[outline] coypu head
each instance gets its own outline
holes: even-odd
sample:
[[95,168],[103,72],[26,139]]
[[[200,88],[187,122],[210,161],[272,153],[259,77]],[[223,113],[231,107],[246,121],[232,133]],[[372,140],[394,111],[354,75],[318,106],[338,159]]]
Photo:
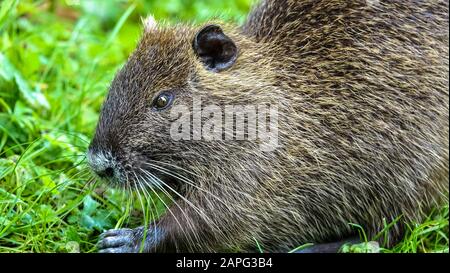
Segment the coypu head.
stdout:
[[[194,179],[193,175],[202,176],[202,171],[209,171],[208,176],[214,175],[209,166],[218,167],[240,158],[236,153],[242,154],[242,145],[255,146],[257,142],[233,143],[220,140],[213,143],[195,137],[200,129],[193,126],[193,120],[199,109],[203,110],[209,105],[244,105],[256,102],[255,94],[260,93],[271,94],[265,90],[271,86],[268,82],[269,68],[264,78],[260,78],[255,71],[255,59],[261,58],[256,45],[244,38],[231,26],[209,23],[202,26],[157,26],[153,19],[147,19],[143,36],[135,51],[113,81],[102,109],[95,135],[89,148],[88,158],[91,168],[102,178],[119,187],[158,186],[164,185],[182,190]],[[172,113],[175,107],[189,114],[182,120],[187,128],[188,134],[181,138],[174,138],[171,131],[175,121],[180,122],[180,115]],[[260,96],[261,102],[274,98],[273,94]],[[193,105],[196,97],[201,103],[201,108],[196,110]],[[223,137],[225,131],[218,134]]]

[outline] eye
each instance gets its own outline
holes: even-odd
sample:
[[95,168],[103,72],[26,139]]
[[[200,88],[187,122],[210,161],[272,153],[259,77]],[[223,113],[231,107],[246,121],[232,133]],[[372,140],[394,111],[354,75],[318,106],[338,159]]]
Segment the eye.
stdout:
[[154,109],[159,111],[167,109],[172,103],[174,97],[172,93],[168,92],[164,92],[160,94],[153,100],[152,106]]

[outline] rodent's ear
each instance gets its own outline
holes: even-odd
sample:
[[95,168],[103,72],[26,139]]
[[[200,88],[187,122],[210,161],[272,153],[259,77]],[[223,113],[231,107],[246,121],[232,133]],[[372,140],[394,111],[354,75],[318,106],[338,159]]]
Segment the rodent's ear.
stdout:
[[193,48],[195,53],[199,58],[208,70],[215,72],[219,72],[229,68],[235,63],[238,55],[238,49],[232,39],[225,35],[220,27],[216,25],[208,25],[199,31],[193,41]]

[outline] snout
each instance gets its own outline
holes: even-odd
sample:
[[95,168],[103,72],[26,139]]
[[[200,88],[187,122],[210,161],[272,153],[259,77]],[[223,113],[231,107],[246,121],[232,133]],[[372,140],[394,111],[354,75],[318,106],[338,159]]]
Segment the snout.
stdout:
[[93,149],[89,149],[87,156],[88,163],[91,169],[101,178],[110,180],[118,177],[118,175],[113,158],[110,153],[99,151]]

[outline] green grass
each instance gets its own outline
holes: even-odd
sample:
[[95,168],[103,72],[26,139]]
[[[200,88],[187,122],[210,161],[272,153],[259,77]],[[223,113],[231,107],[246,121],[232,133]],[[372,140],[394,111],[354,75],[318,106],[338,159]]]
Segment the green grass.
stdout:
[[363,243],[355,245],[346,245],[340,250],[345,253],[360,253],[371,252],[394,253],[449,253],[449,206],[448,204],[440,208],[435,209],[422,223],[415,223],[407,225],[407,229],[402,241],[390,249],[385,248],[381,245],[374,246],[372,241],[386,234],[395,222],[401,220],[401,216],[391,223],[385,224],[385,228],[377,235],[373,238],[368,238],[363,228],[358,225],[351,224],[360,234],[360,238]]
[[[103,230],[125,226],[137,226],[145,218],[147,223],[158,216],[146,213],[148,207],[160,214],[165,208],[161,201],[149,204],[131,201],[137,199],[115,190],[107,189],[100,185],[95,187],[86,186],[92,177],[85,164],[85,152],[95,127],[100,107],[112,77],[134,48],[141,31],[140,18],[152,12],[156,19],[172,22],[192,20],[203,21],[210,17],[219,15],[226,20],[242,22],[250,6],[250,0],[209,1],[205,0],[189,1],[180,0],[162,1],[112,1],[108,0],[88,1],[60,1],[2,0],[0,8],[0,252],[94,252],[98,236]],[[384,252],[448,252],[448,205],[438,211],[424,223],[412,227],[403,243]]]

